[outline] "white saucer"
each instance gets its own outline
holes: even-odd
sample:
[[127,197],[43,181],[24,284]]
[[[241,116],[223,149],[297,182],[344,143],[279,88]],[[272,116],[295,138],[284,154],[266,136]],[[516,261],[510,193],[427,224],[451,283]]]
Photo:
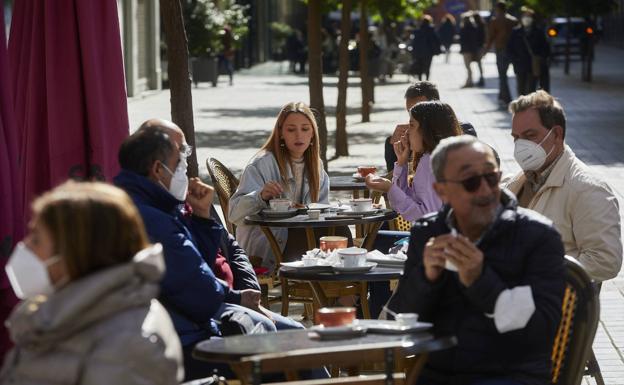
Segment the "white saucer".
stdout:
[[281,265],[299,270],[306,271],[313,271],[324,272],[322,271],[331,272],[332,270],[332,266],[328,264],[325,260],[319,260],[318,265],[306,266],[304,265],[303,261],[299,260],[300,261],[286,262],[281,262]]
[[335,207],[329,204],[319,203],[311,203],[307,205],[307,209],[310,210],[319,210],[324,211],[333,207]]
[[378,263],[370,262],[364,262],[366,263],[362,266],[346,267],[341,264],[333,266],[334,271],[339,272],[347,273],[366,272],[371,270],[378,265],[376,264]]
[[417,322],[409,325],[401,324],[396,321],[390,320],[363,320],[357,319],[355,323],[367,329],[367,331],[371,333],[388,334],[402,334],[413,333],[431,328],[433,326],[431,323],[423,322]]
[[262,209],[261,214],[268,217],[281,218],[291,217],[296,215],[299,209],[295,208],[289,208],[288,210],[284,211],[277,211],[270,209]]
[[340,213],[337,214],[339,215],[369,215],[379,213],[383,211],[383,209],[373,209],[371,210],[360,211],[350,210],[344,211]]
[[360,182],[364,182],[365,181],[365,177],[363,177],[358,173],[354,173],[352,176],[352,178],[356,181]]
[[404,266],[406,259],[401,259],[395,258],[390,254],[386,254],[382,257],[373,257],[367,256],[367,261],[377,263],[378,265],[393,266],[401,267]]

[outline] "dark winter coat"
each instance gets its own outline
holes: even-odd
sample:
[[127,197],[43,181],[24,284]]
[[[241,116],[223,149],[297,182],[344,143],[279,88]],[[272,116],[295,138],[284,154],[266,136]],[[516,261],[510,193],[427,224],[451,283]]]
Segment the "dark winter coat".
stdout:
[[[511,378],[526,384],[549,384],[552,343],[561,317],[561,306],[564,289],[564,251],[560,236],[548,219],[533,211],[517,207],[515,197],[505,190],[502,195],[503,210],[477,246],[485,255],[482,275],[469,288],[460,283],[457,273],[445,270],[437,281],[432,283],[424,276],[423,247],[430,238],[451,232],[445,221],[450,208],[444,206],[439,213],[431,214],[417,221],[412,228],[407,261],[396,293],[390,300],[389,308],[396,312],[417,312],[421,321],[433,322],[436,335],[455,335],[459,343],[454,348],[431,353],[424,374],[428,378],[440,378],[440,383],[465,384],[478,377],[502,377]],[[485,314],[492,314],[499,294],[505,289],[527,285],[531,287],[535,310],[525,328],[499,333],[492,319]]]
[[[160,285],[161,292],[159,298],[170,314],[183,346],[189,346],[218,332],[212,317],[216,314],[223,302],[240,304],[240,289],[249,288],[259,289],[256,276],[244,252],[222,226],[213,220],[192,216],[186,217],[182,211],[183,205],[161,186],[147,178],[130,171],[122,170],[115,179],[115,183],[129,194],[137,206],[142,217],[150,240],[160,242],[164,249],[166,269],[165,275]],[[228,260],[234,274],[234,288],[230,289],[226,283],[216,278],[212,270],[219,248]]]

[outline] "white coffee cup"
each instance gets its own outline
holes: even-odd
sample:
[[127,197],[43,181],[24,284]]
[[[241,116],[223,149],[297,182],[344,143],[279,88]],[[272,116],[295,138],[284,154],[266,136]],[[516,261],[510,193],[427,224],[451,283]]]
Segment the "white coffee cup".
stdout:
[[353,199],[349,202],[354,212],[358,212],[371,211],[372,209],[372,199],[368,198],[359,198],[357,199]]
[[309,210],[308,211],[308,215],[309,219],[316,220],[318,220],[320,217],[320,210],[315,209],[311,209]]
[[286,199],[277,198],[275,199],[271,199],[269,202],[270,208],[274,211],[286,211],[290,208],[291,202],[290,200]]
[[353,247],[349,248],[341,249],[338,252],[339,256],[342,258],[344,267],[357,267],[364,266],[366,261],[367,250],[363,248],[358,248]]

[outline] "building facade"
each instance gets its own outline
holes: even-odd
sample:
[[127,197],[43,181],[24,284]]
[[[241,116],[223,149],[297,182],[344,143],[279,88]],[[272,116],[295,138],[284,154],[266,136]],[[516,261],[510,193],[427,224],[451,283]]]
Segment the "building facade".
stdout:
[[117,0],[121,38],[123,51],[127,93],[128,97],[136,96],[150,90],[158,90],[162,88],[161,47],[161,30],[159,4],[159,0]]

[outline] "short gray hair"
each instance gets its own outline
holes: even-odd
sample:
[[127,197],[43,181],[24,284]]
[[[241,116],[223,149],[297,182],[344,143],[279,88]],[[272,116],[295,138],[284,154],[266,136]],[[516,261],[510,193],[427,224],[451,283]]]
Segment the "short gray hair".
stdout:
[[444,171],[446,164],[449,151],[450,152],[465,146],[471,145],[475,143],[480,143],[487,147],[487,145],[475,137],[470,135],[461,135],[457,136],[453,136],[442,139],[431,154],[431,165],[434,176],[437,182],[441,182],[445,179],[444,175]]

